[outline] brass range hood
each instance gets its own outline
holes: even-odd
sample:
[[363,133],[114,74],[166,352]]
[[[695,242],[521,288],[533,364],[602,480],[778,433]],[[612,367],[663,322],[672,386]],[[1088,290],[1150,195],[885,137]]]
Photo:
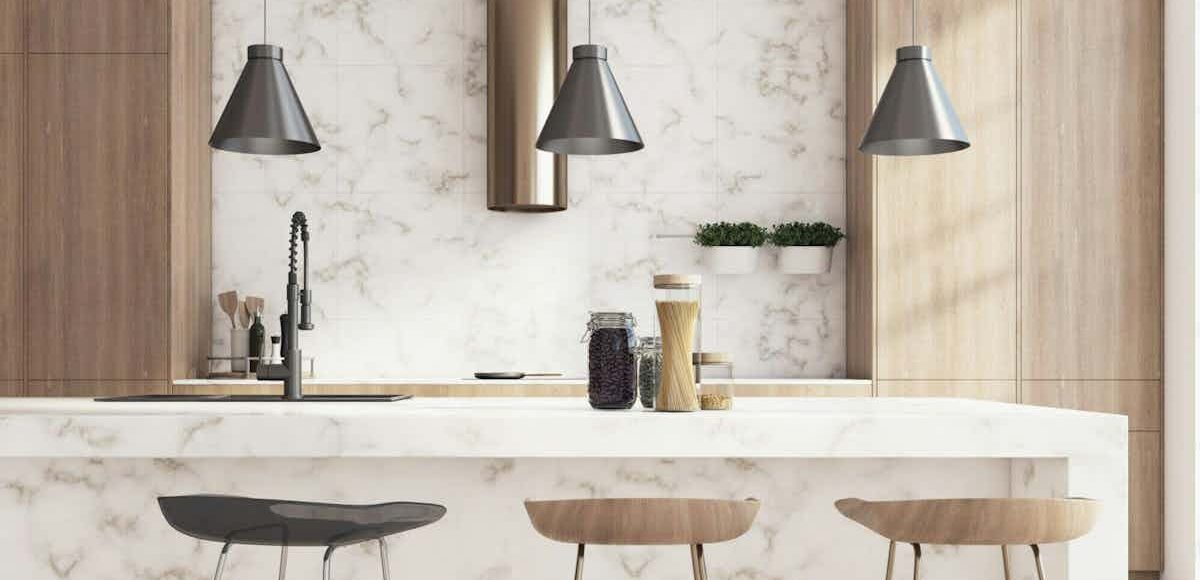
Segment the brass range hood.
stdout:
[[488,138],[487,149],[487,202],[489,210],[520,212],[553,212],[567,209],[567,156],[538,150],[536,146],[539,133],[550,112],[567,70],[567,0],[488,0],[487,9]]

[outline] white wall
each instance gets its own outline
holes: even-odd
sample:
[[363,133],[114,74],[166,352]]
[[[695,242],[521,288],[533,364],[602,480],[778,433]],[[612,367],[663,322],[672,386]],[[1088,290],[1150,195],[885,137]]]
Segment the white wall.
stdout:
[[1197,533],[1197,485],[1200,450],[1197,439],[1198,400],[1196,396],[1198,348],[1197,304],[1200,300],[1200,287],[1197,283],[1197,226],[1200,222],[1196,200],[1198,153],[1197,114],[1198,48],[1198,15],[1196,0],[1165,0],[1165,377],[1165,500],[1166,504],[1165,559],[1164,580],[1189,580],[1197,577],[1200,549]]
[[[819,219],[841,225],[844,213],[844,0],[594,0],[594,40],[609,45],[613,69],[648,146],[636,154],[570,162],[570,211],[551,215],[513,215],[486,211],[486,4],[485,0],[271,0],[267,39],[283,46],[286,62],[325,149],[293,159],[214,153],[214,288],[265,296],[272,328],[283,298],[287,225],[292,211],[305,210],[312,224],[316,331],[304,335],[305,354],[317,355],[320,375],[346,377],[459,377],[476,370],[559,370],[582,376],[586,362],[580,339],[590,310],[632,310],[648,333],[652,306],[651,276],[662,271],[704,272],[688,240],[653,240],[652,234],[688,234],[697,221],[751,219],[764,222]],[[731,351],[741,376],[828,377],[845,374],[844,275],[840,257],[832,275],[797,277],[769,273],[705,280],[705,348]],[[245,45],[262,41],[262,5],[244,0],[214,1],[214,105],[219,113],[245,59]],[[570,36],[580,43],[585,36],[586,1],[571,1]],[[228,322],[215,316],[216,353],[227,351]]]

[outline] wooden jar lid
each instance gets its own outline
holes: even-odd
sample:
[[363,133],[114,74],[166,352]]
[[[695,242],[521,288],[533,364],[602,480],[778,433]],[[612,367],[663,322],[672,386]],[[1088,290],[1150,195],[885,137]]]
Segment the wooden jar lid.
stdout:
[[653,281],[654,288],[659,289],[685,289],[699,287],[701,284],[701,275],[672,274],[659,274],[654,276]]
[[693,364],[708,365],[717,365],[732,364],[732,358],[728,353],[718,352],[701,352],[699,353],[693,353]]

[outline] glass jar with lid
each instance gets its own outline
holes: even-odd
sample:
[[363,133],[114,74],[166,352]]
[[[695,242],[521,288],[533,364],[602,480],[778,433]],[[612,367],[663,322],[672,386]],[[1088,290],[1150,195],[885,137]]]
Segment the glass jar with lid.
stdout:
[[701,279],[698,275],[663,274],[654,276],[654,288],[657,330],[662,342],[662,362],[658,393],[654,409],[662,411],[694,411],[700,409],[696,389],[697,372],[692,362],[692,353],[699,351],[700,339]]
[[592,312],[583,340],[588,344],[588,396],[590,405],[597,409],[630,409],[637,398],[636,380],[637,368],[637,348],[636,321],[630,312]]
[[693,360],[699,369],[699,393],[700,406],[702,410],[728,410],[732,408],[734,391],[734,376],[732,358],[725,353],[713,352],[695,353]]
[[638,369],[637,378],[639,399],[643,407],[650,409],[654,408],[659,386],[662,362],[662,343],[660,337],[645,337],[640,340],[638,350]]

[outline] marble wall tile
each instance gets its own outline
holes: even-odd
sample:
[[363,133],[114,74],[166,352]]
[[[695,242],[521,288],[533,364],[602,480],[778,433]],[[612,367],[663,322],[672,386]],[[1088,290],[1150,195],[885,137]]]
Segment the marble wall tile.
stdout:
[[[486,211],[486,0],[273,0],[266,15],[268,41],[284,44],[285,60],[324,148],[319,153],[291,158],[214,153],[214,290],[266,296],[271,333],[283,299],[287,222],[292,211],[305,210],[314,224],[314,290],[318,329],[304,336],[305,353],[317,356],[319,374],[331,377],[451,377],[485,369],[558,370],[577,377],[586,371],[585,351],[578,341],[590,310],[632,310],[647,333],[653,326],[651,276],[657,272],[706,272],[699,252],[687,238],[699,222],[718,220],[822,220],[844,222],[844,0],[593,0],[590,7],[592,41],[609,46],[611,65],[648,146],[629,156],[569,159],[570,211],[552,215],[512,215]],[[825,377],[844,375],[844,266],[840,251],[828,276],[798,277],[774,273],[773,252],[764,249],[758,274],[735,277],[706,275],[704,300],[705,344],[734,354],[740,377]],[[219,113],[245,61],[245,44],[262,42],[262,5],[234,0],[214,1],[213,104]],[[589,3],[577,0],[569,3],[569,43],[587,42]],[[214,352],[227,352],[227,324],[216,312]]]

